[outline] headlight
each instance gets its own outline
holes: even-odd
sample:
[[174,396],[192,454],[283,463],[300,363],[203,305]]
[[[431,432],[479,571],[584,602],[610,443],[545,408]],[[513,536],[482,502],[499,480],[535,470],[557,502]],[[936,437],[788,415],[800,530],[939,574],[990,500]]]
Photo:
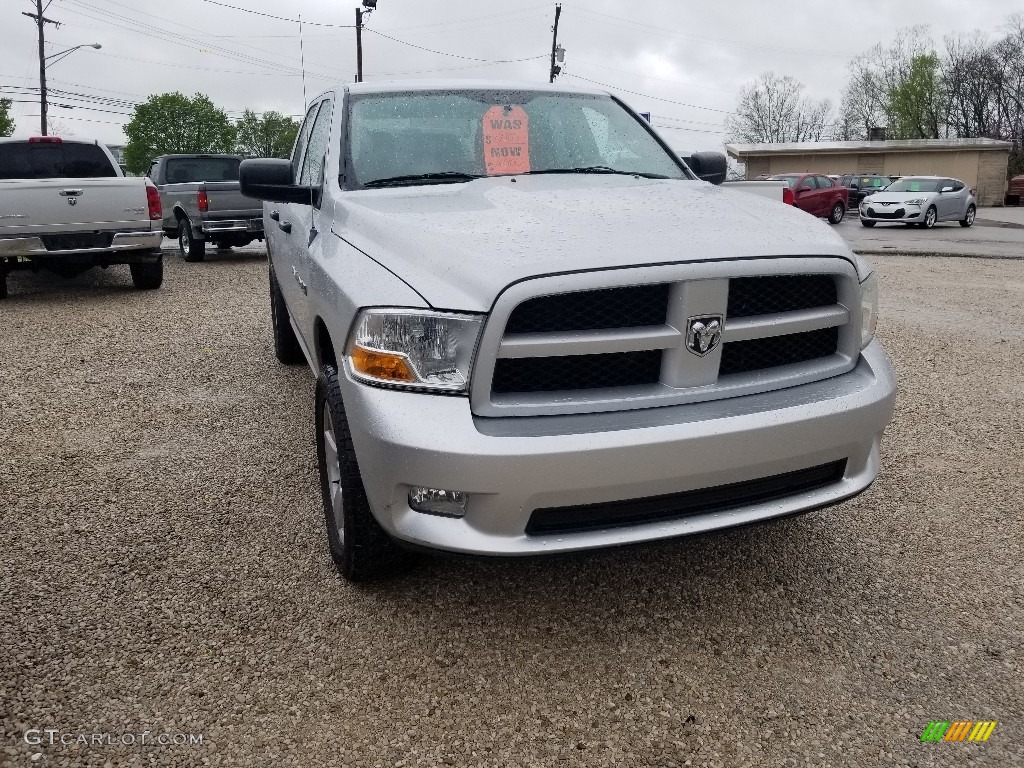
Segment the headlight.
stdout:
[[921,205],[928,201],[926,198],[917,198],[911,199],[906,201],[905,200],[906,204],[915,205]]
[[360,313],[346,348],[346,355],[350,371],[356,379],[369,383],[413,389],[462,393],[467,389],[473,358],[483,322],[482,317],[420,310],[391,310],[369,309]]
[[865,348],[873,338],[876,330],[878,310],[878,286],[876,277],[873,272],[861,285],[861,309],[862,313],[861,324],[861,349]]

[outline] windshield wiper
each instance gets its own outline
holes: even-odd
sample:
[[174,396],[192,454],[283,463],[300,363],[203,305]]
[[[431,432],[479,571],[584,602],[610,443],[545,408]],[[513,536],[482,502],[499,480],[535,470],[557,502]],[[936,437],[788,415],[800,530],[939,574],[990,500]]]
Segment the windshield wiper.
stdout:
[[441,172],[403,175],[372,180],[365,183],[363,187],[394,186],[409,184],[423,181],[427,182],[432,181],[451,183],[466,182],[474,179],[481,178],[481,176],[462,172],[447,171]]
[[645,178],[660,179],[667,179],[672,177],[660,174],[621,170],[606,166],[597,165],[582,167],[538,169],[525,172],[526,175],[574,173],[589,174],[607,174],[637,176]]

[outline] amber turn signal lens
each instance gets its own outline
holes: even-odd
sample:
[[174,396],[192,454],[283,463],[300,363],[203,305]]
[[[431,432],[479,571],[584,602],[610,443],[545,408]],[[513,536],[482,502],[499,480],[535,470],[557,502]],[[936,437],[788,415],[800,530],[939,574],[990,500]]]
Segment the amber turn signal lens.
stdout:
[[355,345],[350,356],[351,365],[356,372],[377,379],[408,383],[412,383],[417,380],[405,358],[399,355],[367,349]]

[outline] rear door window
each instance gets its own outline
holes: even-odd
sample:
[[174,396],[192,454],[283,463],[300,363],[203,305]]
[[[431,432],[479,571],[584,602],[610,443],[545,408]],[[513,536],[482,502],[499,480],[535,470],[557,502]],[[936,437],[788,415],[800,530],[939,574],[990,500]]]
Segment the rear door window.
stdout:
[[117,171],[107,156],[98,145],[69,142],[26,142],[0,143],[0,179],[98,178],[118,177]]

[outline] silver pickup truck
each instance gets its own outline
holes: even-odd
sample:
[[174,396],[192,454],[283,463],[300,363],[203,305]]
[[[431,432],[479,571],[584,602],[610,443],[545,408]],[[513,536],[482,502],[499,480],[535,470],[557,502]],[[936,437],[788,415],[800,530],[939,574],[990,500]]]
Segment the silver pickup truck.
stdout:
[[146,179],[125,177],[108,149],[96,140],[48,136],[23,139],[0,138],[0,298],[7,297],[7,277],[10,272],[46,270],[69,278],[94,267],[128,264],[134,285],[141,289],[157,289],[163,282],[163,263],[159,248],[162,240],[160,199],[156,188]]
[[164,211],[163,230],[168,237],[178,240],[181,254],[186,261],[196,262],[204,260],[207,241],[221,249],[240,247],[264,238],[262,210],[241,194],[238,181],[239,156],[218,154],[173,154],[156,157],[147,174],[159,190]]
[[285,363],[307,362],[317,377],[314,408],[322,497],[330,551],[345,578],[365,579],[399,566],[406,548],[501,556],[537,555],[665,539],[772,519],[837,503],[865,490],[879,472],[879,442],[892,413],[897,383],[885,353],[875,337],[878,287],[871,267],[825,225],[788,206],[751,206],[749,196],[717,187],[726,174],[723,155],[702,153],[683,163],[646,121],[609,93],[553,85],[416,81],[344,85],[313,100],[289,160],[246,160],[241,168],[242,191],[265,201],[271,310],[276,357]]

